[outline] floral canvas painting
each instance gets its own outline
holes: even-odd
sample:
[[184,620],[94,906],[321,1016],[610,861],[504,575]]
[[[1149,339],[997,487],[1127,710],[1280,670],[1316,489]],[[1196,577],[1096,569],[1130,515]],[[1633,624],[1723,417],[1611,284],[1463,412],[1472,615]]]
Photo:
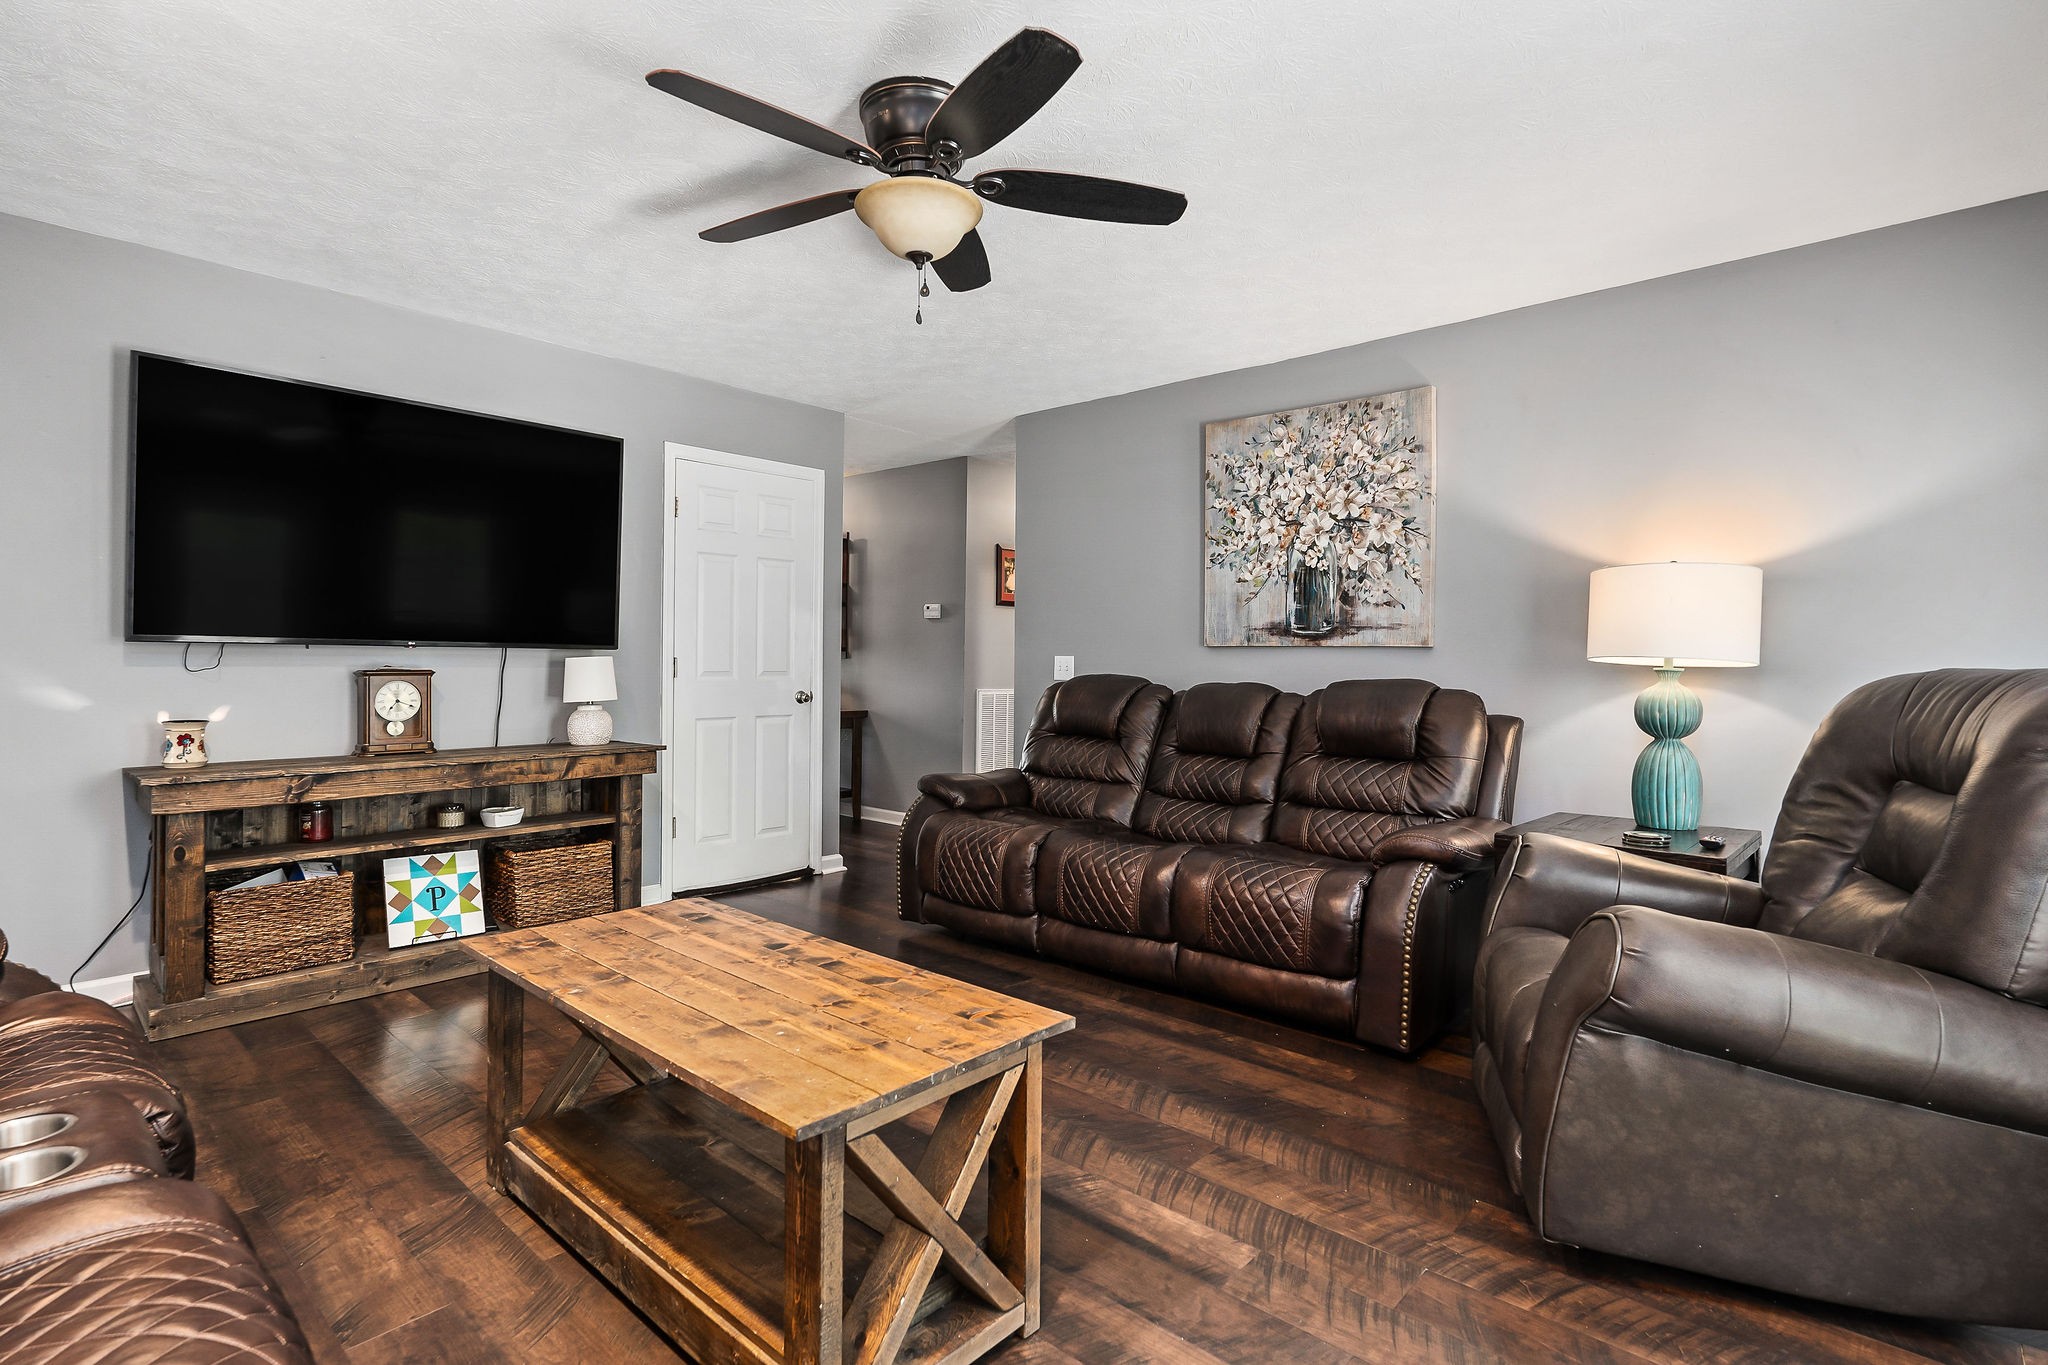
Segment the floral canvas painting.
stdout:
[[1435,460],[1434,388],[1419,388],[1204,425],[1204,643],[1211,646],[1272,645],[1429,646],[1432,642],[1434,586]]

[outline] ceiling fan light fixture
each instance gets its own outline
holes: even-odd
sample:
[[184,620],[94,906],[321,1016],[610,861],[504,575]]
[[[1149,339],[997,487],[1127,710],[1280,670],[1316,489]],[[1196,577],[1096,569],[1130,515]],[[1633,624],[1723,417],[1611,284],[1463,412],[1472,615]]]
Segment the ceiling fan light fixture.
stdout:
[[907,259],[918,253],[933,261],[945,259],[980,222],[983,204],[975,192],[952,182],[922,175],[905,175],[872,183],[855,196],[853,211],[891,253]]

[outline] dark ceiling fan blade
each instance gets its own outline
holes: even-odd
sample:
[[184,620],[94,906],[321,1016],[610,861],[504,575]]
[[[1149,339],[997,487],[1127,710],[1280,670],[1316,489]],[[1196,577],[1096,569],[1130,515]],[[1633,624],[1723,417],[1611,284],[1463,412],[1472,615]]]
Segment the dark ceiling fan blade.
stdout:
[[822,219],[851,209],[858,190],[846,190],[827,193],[765,209],[704,230],[698,235],[704,240],[723,243],[742,241]]
[[725,117],[805,147],[864,165],[880,166],[881,158],[873,149],[820,124],[730,88],[681,71],[666,69],[649,72],[645,79],[652,87]]
[[1027,27],[988,56],[952,90],[928,122],[924,135],[929,143],[949,142],[958,146],[960,158],[971,158],[989,150],[1034,115],[1064,85],[1081,63],[1081,56],[1070,43],[1048,30]]
[[932,263],[931,268],[951,292],[966,292],[989,284],[991,277],[990,268],[984,245],[977,231],[969,231],[949,255]]
[[974,178],[973,189],[991,202],[1036,212],[1103,221],[1161,225],[1175,223],[1187,209],[1186,196],[1174,191],[1124,181],[1067,173],[1018,169],[985,171]]

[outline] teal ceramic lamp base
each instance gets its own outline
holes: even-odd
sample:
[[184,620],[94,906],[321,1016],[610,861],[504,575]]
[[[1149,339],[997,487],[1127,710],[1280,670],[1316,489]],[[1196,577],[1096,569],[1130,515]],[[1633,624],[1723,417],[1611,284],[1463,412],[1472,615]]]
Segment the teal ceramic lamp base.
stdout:
[[1634,717],[1640,729],[1653,738],[1636,760],[1632,780],[1633,817],[1640,828],[1678,832],[1698,829],[1701,803],[1701,769],[1683,739],[1697,730],[1704,715],[1701,700],[1681,682],[1682,668],[1668,664],[1655,670],[1658,681],[1639,695],[1634,704]]

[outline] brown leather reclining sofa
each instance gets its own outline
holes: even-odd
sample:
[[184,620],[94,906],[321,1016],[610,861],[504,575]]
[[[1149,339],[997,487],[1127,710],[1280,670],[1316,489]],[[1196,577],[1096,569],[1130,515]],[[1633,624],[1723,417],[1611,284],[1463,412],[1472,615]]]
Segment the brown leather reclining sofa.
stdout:
[[1424,1045],[1464,1004],[1495,833],[1511,813],[1521,728],[1518,718],[1487,715],[1479,697],[1414,680],[1339,681],[1305,698],[1258,683],[1203,683],[1178,693],[1138,677],[1093,674],[1053,684],[1040,699],[1019,767],[986,774],[926,775],[899,832],[899,898],[902,917],[1411,1053]]
[[1542,835],[1524,837],[1503,861],[1491,898],[1473,1008],[1475,1080],[1513,1179],[1543,1237],[1888,1312],[2048,1328],[2048,892],[2048,672],[1946,671],[1884,679],[1850,694],[1823,722],[1791,779],[1759,885]]
[[207,1362],[211,1365],[301,1365],[311,1359],[295,1318],[253,1252],[239,1221],[217,1194],[190,1182],[195,1153],[183,1099],[151,1061],[141,1038],[117,1011],[97,1000],[60,990],[50,978],[5,958],[6,938],[0,934],[0,1173],[0,1354],[0,1362]]

